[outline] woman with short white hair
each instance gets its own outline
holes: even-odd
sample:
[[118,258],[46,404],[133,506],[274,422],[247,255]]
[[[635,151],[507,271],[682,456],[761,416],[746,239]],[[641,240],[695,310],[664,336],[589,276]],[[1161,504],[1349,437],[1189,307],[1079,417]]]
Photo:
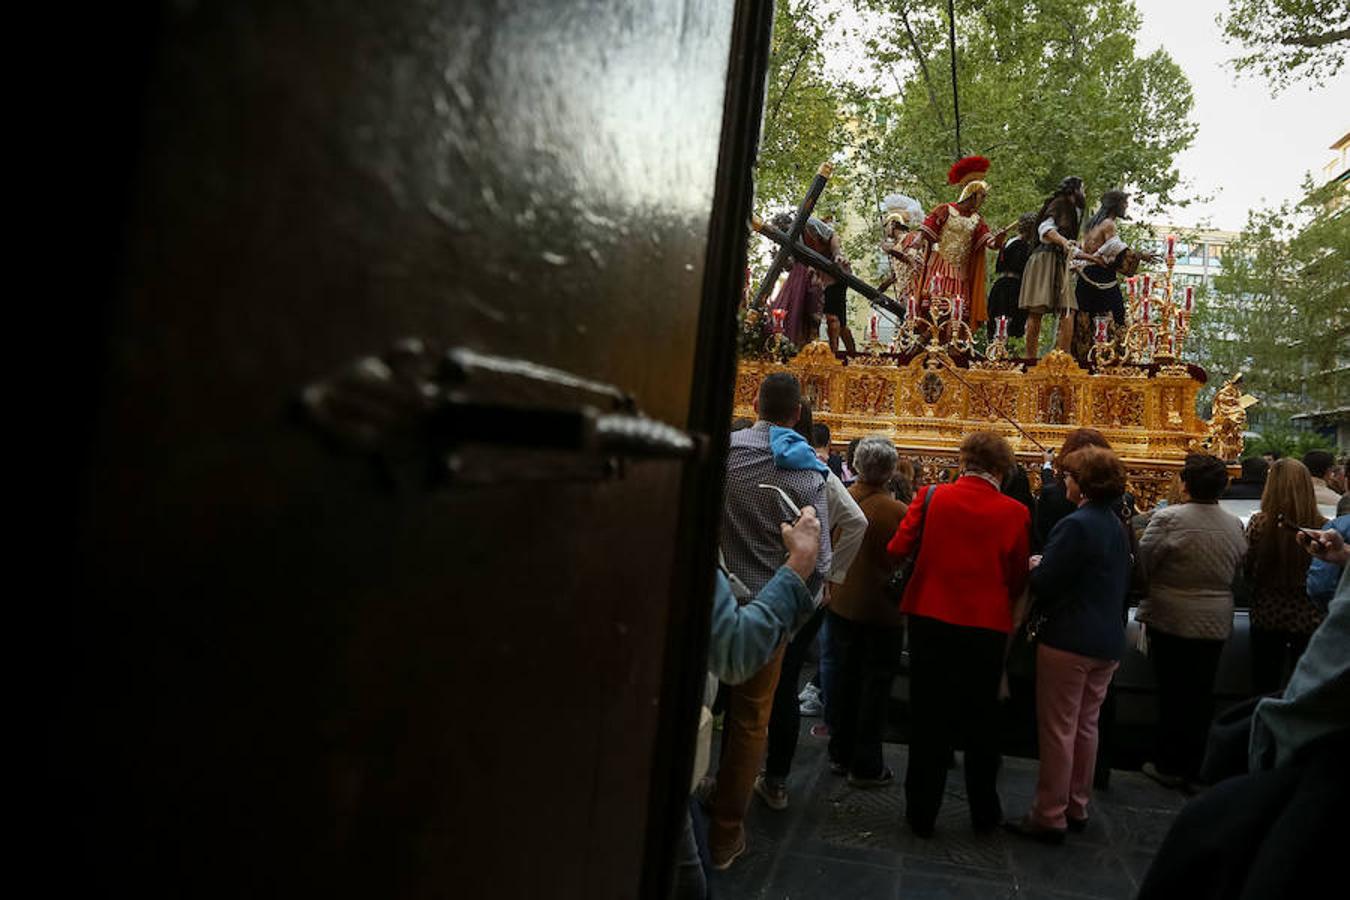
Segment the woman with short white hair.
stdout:
[[874,436],[861,440],[854,454],[854,467],[858,477],[848,491],[867,517],[867,530],[842,586],[836,589],[827,612],[829,637],[837,669],[828,686],[832,721],[829,754],[834,772],[848,775],[850,784],[856,787],[881,787],[894,779],[882,759],[882,740],[891,685],[900,660],[903,638],[901,619],[897,607],[886,599],[884,588],[892,568],[885,547],[906,513],[906,505],[894,499],[888,488],[898,458],[896,450],[887,438]]

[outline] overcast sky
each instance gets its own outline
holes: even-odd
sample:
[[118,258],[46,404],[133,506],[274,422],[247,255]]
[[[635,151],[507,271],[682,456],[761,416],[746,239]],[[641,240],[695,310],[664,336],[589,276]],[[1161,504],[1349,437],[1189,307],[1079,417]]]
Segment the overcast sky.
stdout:
[[[1210,196],[1210,200],[1173,211],[1168,217],[1173,224],[1239,230],[1245,225],[1248,210],[1299,198],[1305,173],[1317,174],[1332,155],[1329,145],[1350,130],[1350,68],[1318,89],[1297,83],[1272,99],[1266,82],[1258,77],[1237,77],[1225,64],[1237,51],[1224,43],[1214,18],[1227,7],[1225,0],[1134,0],[1143,20],[1136,53],[1143,57],[1162,45],[1181,66],[1192,83],[1198,132],[1193,146],[1175,161],[1183,178],[1195,187],[1191,193]],[[864,50],[850,41],[826,42],[826,67],[832,77],[845,77],[859,67]],[[848,0],[822,0],[822,6],[837,8],[850,25],[862,18]]]
[[1257,78],[1237,77],[1223,64],[1235,51],[1223,42],[1214,17],[1227,7],[1224,0],[1134,0],[1143,20],[1137,53],[1142,56],[1161,46],[1182,66],[1193,87],[1198,134],[1192,147],[1176,159],[1183,177],[1191,181],[1200,193],[1215,195],[1209,203],[1195,204],[1174,214],[1175,223],[1238,230],[1244,225],[1248,209],[1298,198],[1305,172],[1316,175],[1331,157],[1330,145],[1350,129],[1350,72],[1343,70],[1337,78],[1318,89],[1296,84],[1272,99],[1265,82]]

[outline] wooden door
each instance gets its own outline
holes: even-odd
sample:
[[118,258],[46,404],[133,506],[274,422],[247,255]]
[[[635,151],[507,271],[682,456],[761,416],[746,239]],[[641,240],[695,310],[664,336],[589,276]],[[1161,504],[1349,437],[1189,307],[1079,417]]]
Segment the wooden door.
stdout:
[[[77,870],[105,886],[153,896],[657,897],[687,792],[696,701],[702,673],[753,147],[758,126],[771,3],[496,0],[353,3],[201,1],[165,4],[144,43],[125,211],[107,241],[118,249],[96,315],[97,405],[76,507],[78,584],[68,611],[73,657],[58,760],[76,794]],[[694,435],[698,452],[679,458],[606,457],[589,445],[532,448],[515,427],[526,421],[549,444],[548,410],[571,415],[582,402],[517,385],[478,398],[476,418],[459,407],[417,411],[397,440],[354,443],[315,422],[304,391],[335,386],[365,358],[397,367],[400,353],[434,360],[455,347],[617,386],[648,416]]]

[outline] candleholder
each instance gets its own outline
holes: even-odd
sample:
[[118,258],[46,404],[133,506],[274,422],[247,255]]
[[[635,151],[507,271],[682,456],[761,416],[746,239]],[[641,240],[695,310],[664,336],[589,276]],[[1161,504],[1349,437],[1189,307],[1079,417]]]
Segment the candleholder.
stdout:
[[926,309],[911,299],[905,320],[897,331],[900,346],[907,352],[926,345],[926,349],[968,354],[974,351],[974,334],[960,314],[964,305],[961,297],[939,294],[932,294]]
[[[1179,308],[1174,295],[1174,278],[1175,256],[1169,253],[1165,259],[1165,271],[1157,282],[1149,272],[1144,274],[1137,280],[1129,279],[1129,323],[1121,342],[1123,361],[1138,364],[1156,363],[1165,366],[1173,366],[1182,354],[1188,331],[1194,296],[1193,291],[1188,285],[1185,306]],[[1135,285],[1142,285],[1142,292],[1135,294]],[[1157,323],[1152,320],[1155,307],[1158,314]],[[1098,356],[1106,356],[1105,351]]]

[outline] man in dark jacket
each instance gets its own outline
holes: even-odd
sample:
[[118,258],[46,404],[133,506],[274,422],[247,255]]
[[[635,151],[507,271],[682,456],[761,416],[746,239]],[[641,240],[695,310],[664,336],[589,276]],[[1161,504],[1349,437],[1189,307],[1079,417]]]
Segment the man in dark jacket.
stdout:
[[1220,499],[1259,500],[1262,495],[1268,471],[1269,465],[1264,458],[1258,456],[1245,459],[1241,461],[1241,476],[1232,482]]

